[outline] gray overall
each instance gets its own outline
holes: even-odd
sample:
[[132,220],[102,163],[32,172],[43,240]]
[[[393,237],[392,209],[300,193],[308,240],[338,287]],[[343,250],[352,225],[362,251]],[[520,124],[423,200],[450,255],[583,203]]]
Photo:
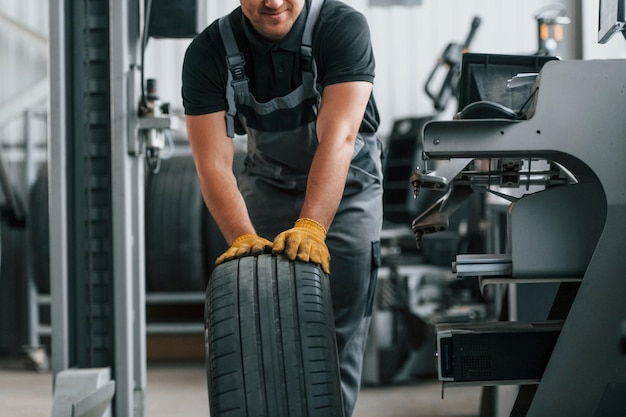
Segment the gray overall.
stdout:
[[[313,28],[323,0],[312,0],[305,27],[300,52],[303,69],[303,83],[291,93],[264,103],[257,102],[249,90],[243,67],[244,60],[238,49],[227,17],[220,19],[220,29],[228,57],[229,71],[227,124],[230,137],[234,135],[234,117],[238,117],[248,136],[248,152],[243,173],[238,178],[240,190],[245,199],[251,219],[258,234],[270,240],[283,231],[291,228],[299,216],[304,200],[308,172],[318,143],[315,120],[321,97],[318,91],[316,66],[312,54],[311,41]],[[360,387],[363,358],[370,321],[380,257],[379,239],[382,222],[382,195],[381,146],[374,134],[358,134],[342,200],[327,235],[327,245],[331,255],[330,278],[335,320],[345,415],[352,415]],[[277,112],[304,120],[312,120],[296,127],[281,131],[266,131],[256,128],[251,120],[273,115]]]

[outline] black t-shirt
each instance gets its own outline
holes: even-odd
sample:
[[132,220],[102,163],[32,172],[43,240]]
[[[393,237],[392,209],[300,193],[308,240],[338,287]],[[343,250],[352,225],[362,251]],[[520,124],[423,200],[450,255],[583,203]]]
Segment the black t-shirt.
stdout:
[[[318,83],[321,87],[342,82],[359,81],[373,82],[375,65],[369,30],[365,17],[349,6],[337,0],[325,0],[313,33],[313,51],[318,73]],[[246,61],[245,70],[250,83],[250,90],[258,102],[265,102],[290,92],[302,83],[299,53],[307,12],[303,10],[291,31],[283,40],[275,44],[256,36],[250,24],[238,6],[229,16],[238,46]],[[226,92],[227,72],[224,47],[216,20],[193,40],[186,52],[182,74],[182,97],[186,115],[198,115],[227,110]],[[372,94],[368,103],[360,131],[364,133],[375,133],[379,124],[379,114]]]

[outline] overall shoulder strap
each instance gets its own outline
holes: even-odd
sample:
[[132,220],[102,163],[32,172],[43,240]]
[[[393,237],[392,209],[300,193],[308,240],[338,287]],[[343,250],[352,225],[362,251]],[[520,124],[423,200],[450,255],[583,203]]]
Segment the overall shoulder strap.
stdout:
[[311,73],[316,73],[316,69],[314,67],[315,63],[314,62],[312,45],[313,31],[321,10],[324,0],[311,0],[301,44],[300,49],[301,63],[303,71]]
[[324,0],[311,0],[310,7],[308,14],[306,23],[303,35],[302,44],[308,46],[312,46],[312,38],[313,30],[320,12],[321,8],[323,4]]
[[303,80],[310,79],[311,84],[317,95],[317,99],[315,108],[316,112],[319,111],[321,96],[317,87],[317,68],[313,54],[313,31],[321,10],[324,0],[311,0],[303,34],[300,50],[300,59],[303,72]]
[[245,60],[243,55],[238,49],[229,19],[229,15],[219,18],[219,27],[226,53],[226,63],[228,71],[228,79],[226,87],[226,97],[228,105],[226,116],[227,135],[232,138],[235,136],[234,119],[237,112],[235,98],[235,90],[243,91],[247,91],[248,87],[248,80],[245,74],[244,65],[245,67]]

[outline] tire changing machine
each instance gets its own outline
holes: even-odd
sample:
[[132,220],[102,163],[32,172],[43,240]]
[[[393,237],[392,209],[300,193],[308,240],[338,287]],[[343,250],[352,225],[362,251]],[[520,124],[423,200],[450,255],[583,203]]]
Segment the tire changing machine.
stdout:
[[[623,249],[626,243],[626,198],[623,182],[625,176],[626,128],[623,111],[626,106],[626,60],[595,61],[551,61],[544,65],[532,87],[527,117],[520,121],[495,116],[473,119],[431,122],[424,127],[423,143],[425,160],[439,163],[436,170],[425,169],[411,177],[416,189],[428,188],[442,191],[442,198],[413,221],[413,229],[419,242],[423,234],[446,230],[448,217],[468,195],[475,191],[492,192],[491,185],[500,185],[504,176],[530,182],[532,174],[516,167],[511,173],[502,162],[524,159],[531,161],[552,161],[569,180],[557,186],[549,186],[553,177],[545,177],[545,190],[510,199],[508,211],[507,250],[504,254],[458,255],[453,265],[458,275],[479,277],[482,286],[502,283],[511,287],[532,282],[560,283],[548,317],[562,321],[558,337],[538,375],[530,380],[507,368],[495,369],[498,357],[490,357],[490,352],[513,353],[506,362],[515,361],[515,344],[505,342],[501,345],[489,344],[494,325],[487,333],[481,330],[484,323],[467,330],[450,325],[439,327],[439,341],[451,335],[471,333],[481,339],[461,347],[472,364],[469,374],[459,374],[462,356],[455,346],[456,357],[439,352],[439,369],[444,388],[459,385],[518,385],[519,391],[510,415],[531,417],[552,415],[593,416],[623,415],[626,390],[626,350],[624,346],[624,324],[626,320],[626,280],[623,275]],[[441,374],[445,365],[442,358],[453,361],[454,367]],[[514,334],[519,323],[510,323],[508,334]],[[480,170],[478,160],[489,161]]]

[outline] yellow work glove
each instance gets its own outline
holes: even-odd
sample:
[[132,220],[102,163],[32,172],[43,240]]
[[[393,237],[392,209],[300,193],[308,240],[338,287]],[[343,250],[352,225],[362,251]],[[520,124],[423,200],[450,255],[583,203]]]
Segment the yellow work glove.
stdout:
[[241,236],[235,239],[227,251],[218,257],[214,265],[218,265],[226,261],[247,256],[258,256],[264,253],[270,253],[272,246],[272,242],[257,235],[252,233]]
[[306,218],[300,218],[295,222],[294,227],[279,234],[274,240],[272,252],[275,254],[282,253],[291,261],[296,261],[309,262],[321,265],[322,269],[326,274],[330,274],[329,266],[330,260],[330,256],[329,251],[325,243],[326,231],[324,227],[314,220]]

